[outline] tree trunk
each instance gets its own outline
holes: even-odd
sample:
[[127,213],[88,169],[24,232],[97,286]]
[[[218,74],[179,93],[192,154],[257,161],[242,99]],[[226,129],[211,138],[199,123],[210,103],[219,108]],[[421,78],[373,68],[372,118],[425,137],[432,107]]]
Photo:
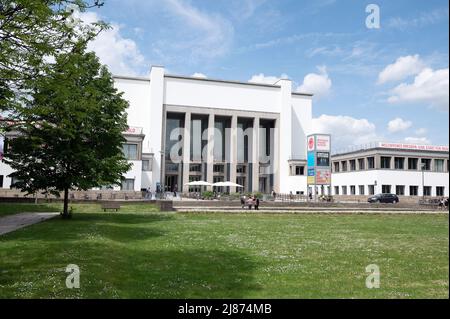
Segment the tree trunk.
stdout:
[[65,218],[70,218],[68,210],[68,190],[69,192],[68,188],[65,188],[64,191],[64,200],[63,213],[62,217]]

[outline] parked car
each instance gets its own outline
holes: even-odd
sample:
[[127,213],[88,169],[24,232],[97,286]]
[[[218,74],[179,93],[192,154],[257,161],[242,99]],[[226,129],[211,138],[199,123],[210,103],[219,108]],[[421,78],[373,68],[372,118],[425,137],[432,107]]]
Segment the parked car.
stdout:
[[399,201],[399,199],[397,195],[388,193],[385,193],[381,194],[377,194],[368,198],[368,202],[371,203],[398,203]]

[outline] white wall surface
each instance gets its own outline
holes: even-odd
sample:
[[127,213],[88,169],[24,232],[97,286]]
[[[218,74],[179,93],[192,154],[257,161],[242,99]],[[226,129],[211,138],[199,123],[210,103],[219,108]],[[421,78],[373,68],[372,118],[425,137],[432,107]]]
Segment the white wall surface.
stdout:
[[268,112],[279,112],[280,108],[279,99],[279,93],[280,89],[275,87],[270,87],[229,83],[217,82],[192,79],[184,79],[167,77],[164,79],[165,85],[164,100],[164,104],[201,107],[218,108],[237,110]]
[[[422,175],[420,171],[409,171],[387,170],[369,170],[367,171],[332,173],[332,189],[333,195],[335,195],[334,186],[339,186],[340,195],[342,195],[342,191],[341,186],[347,186],[347,195],[350,195],[350,185],[356,185],[356,195],[359,195],[358,185],[365,185],[365,194],[368,195],[368,189],[367,185],[373,185],[375,180],[377,183],[375,193],[382,193],[382,185],[391,185],[391,192],[395,193],[396,189],[396,185],[405,185],[405,195],[409,197],[409,186],[419,186],[417,195],[422,196]],[[436,186],[445,186],[444,195],[449,196],[449,173],[431,172],[425,172],[424,175],[425,186],[432,186],[432,196],[436,196]]]

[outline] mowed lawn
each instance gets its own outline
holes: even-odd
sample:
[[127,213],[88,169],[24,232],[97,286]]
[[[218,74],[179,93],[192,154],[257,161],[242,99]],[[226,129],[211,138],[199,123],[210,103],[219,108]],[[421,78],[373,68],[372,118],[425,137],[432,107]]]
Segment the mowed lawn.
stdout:
[[[72,220],[55,219],[25,228],[0,237],[0,298],[268,298],[448,298],[449,278],[448,215],[378,215],[360,214],[356,215],[234,214],[206,214],[159,213],[152,205],[126,205],[119,213],[111,212],[103,213],[98,205],[74,205],[75,212]],[[378,264],[381,274],[381,288],[367,289],[365,267],[370,264]],[[77,264],[81,269],[79,289],[67,289],[65,267],[69,264]],[[38,210],[59,209],[56,205],[43,206]],[[11,208],[0,203],[0,215]],[[17,211],[30,210],[25,205]]]

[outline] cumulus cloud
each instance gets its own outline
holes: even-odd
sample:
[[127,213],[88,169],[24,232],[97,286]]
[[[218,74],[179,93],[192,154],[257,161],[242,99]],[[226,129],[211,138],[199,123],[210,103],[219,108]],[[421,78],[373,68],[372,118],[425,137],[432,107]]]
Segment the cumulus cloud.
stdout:
[[[141,53],[135,41],[131,39],[123,37],[120,32],[121,26],[112,22],[111,29],[101,32],[95,39],[88,44],[88,50],[95,52],[99,58],[102,64],[106,64],[111,72],[114,74],[127,75],[139,75],[146,71],[147,67],[144,56]],[[86,23],[93,23],[102,19],[94,12],[84,12],[79,14],[82,21]]]
[[417,74],[422,71],[425,67],[425,63],[420,59],[419,55],[415,54],[417,55],[400,56],[394,63],[387,66],[379,73],[378,80],[378,84],[381,84],[392,81],[397,81],[402,80],[409,76]]
[[411,127],[412,126],[412,122],[411,121],[407,121],[400,118],[396,118],[388,122],[388,131],[392,133],[394,133],[404,131]]
[[322,97],[327,95],[330,91],[332,85],[332,81],[329,77],[325,66],[321,66],[323,67],[318,67],[319,73],[310,73],[305,76],[302,83],[296,90],[297,92],[312,93],[317,97]]
[[207,78],[207,76],[205,74],[197,72],[196,72],[191,75],[192,77],[203,78]]
[[404,141],[405,143],[416,144],[431,144],[431,142],[428,138],[424,137],[405,137]]
[[364,118],[359,119],[348,116],[344,116],[340,115],[336,116],[323,114],[317,118],[313,118],[312,123],[312,129],[314,133],[327,133],[332,135],[332,144],[334,149],[342,149],[352,145],[360,145],[381,140],[382,138],[376,134],[376,125]]
[[279,77],[273,76],[267,76],[262,73],[258,73],[260,74],[253,75],[248,81],[248,82],[255,83],[269,84],[273,84],[280,80],[281,79],[285,79],[290,77],[287,76],[289,75],[283,74]]
[[436,70],[430,68],[426,68],[417,75],[412,83],[402,83],[390,91],[390,97],[388,98],[388,102],[393,103],[425,103],[432,107],[445,111],[448,111],[449,107],[449,68]]

